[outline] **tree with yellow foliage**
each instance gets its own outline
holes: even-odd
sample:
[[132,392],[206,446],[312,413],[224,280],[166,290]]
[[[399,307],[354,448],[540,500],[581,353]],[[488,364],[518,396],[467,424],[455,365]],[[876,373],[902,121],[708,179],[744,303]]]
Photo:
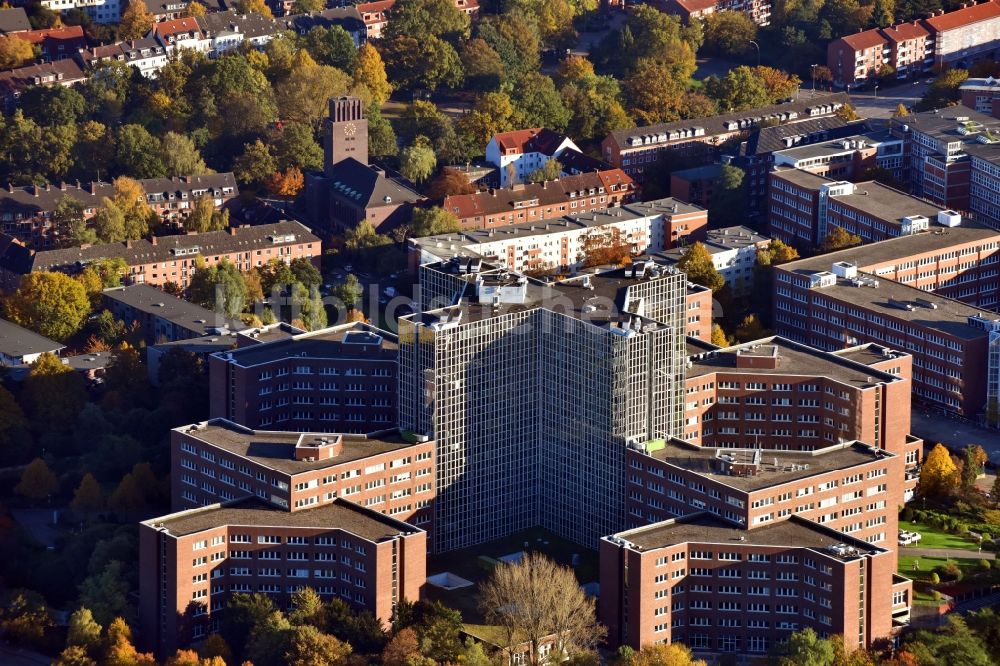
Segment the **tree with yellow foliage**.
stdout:
[[728,347],[731,343],[722,327],[718,324],[713,324],[711,331],[711,343],[719,347]]
[[255,13],[265,17],[266,18],[273,18],[273,15],[265,0],[240,0],[236,5],[237,11],[243,14],[251,13]]
[[156,661],[152,654],[138,652],[131,641],[131,630],[123,618],[117,616],[108,627],[106,638],[107,649],[103,662],[104,666],[156,666]]
[[691,650],[686,646],[680,643],[665,644],[659,643],[645,646],[631,657],[628,666],[707,666],[706,661],[694,659]]
[[958,481],[958,470],[947,448],[938,442],[925,459],[920,471],[917,493],[923,498],[939,498],[946,497],[956,488]]
[[353,81],[356,86],[362,86],[368,90],[371,95],[373,104],[380,107],[388,100],[393,88],[388,79],[382,58],[378,51],[370,44],[366,42],[358,49],[355,61],[355,68],[353,74]]
[[36,55],[33,45],[28,41],[12,35],[0,35],[0,69],[4,70],[18,68],[29,64],[34,61]]
[[44,336],[61,342],[66,340],[79,331],[90,312],[91,306],[85,287],[79,282],[63,273],[55,272],[35,272],[24,276],[17,290],[6,300],[5,307],[6,318],[21,326],[28,328]]
[[118,38],[124,40],[133,40],[142,38],[152,30],[155,18],[142,0],[130,0],[128,7],[123,11],[118,30]]

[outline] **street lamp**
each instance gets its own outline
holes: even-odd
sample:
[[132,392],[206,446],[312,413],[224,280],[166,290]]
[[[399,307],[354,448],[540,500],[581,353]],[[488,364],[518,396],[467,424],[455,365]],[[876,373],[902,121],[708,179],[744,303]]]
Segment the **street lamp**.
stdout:
[[812,89],[813,95],[815,92],[815,68],[819,65],[815,64],[814,63],[811,67]]
[[760,64],[760,48],[758,44],[753,40],[748,40],[749,43],[754,46],[756,50],[757,60],[757,65],[759,68]]
[[873,98],[877,98],[878,83],[877,82],[874,84],[873,97]]

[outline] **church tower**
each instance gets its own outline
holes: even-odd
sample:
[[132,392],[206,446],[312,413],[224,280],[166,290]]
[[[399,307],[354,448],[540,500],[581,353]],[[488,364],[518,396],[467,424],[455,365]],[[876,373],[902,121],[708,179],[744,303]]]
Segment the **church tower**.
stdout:
[[333,165],[349,157],[353,158],[365,165],[368,165],[368,125],[364,113],[362,100],[352,97],[341,97],[329,99],[329,116],[324,122],[324,169],[328,176]]

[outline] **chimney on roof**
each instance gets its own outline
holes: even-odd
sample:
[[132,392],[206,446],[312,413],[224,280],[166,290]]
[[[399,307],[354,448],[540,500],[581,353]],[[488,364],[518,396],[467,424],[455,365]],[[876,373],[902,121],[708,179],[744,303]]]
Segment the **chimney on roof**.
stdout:
[[133,246],[133,240],[131,239],[126,239],[125,244],[125,245],[127,249],[131,249]]
[[66,191],[67,187],[66,188],[66,184],[64,181],[60,183],[60,190],[62,191]]
[[46,192],[51,191],[51,184],[48,182],[46,182]]
[[229,232],[231,236],[236,236],[237,234],[237,227],[233,226],[229,227]]
[[158,237],[154,235],[150,238],[151,245],[156,246],[158,243]]

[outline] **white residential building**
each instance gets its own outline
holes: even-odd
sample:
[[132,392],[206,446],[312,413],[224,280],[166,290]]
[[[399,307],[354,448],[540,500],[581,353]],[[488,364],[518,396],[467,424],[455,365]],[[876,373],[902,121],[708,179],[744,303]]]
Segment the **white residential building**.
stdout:
[[533,128],[499,133],[491,139],[485,150],[485,160],[498,168],[501,187],[505,187],[514,182],[524,182],[530,174],[545,165],[548,161],[558,157],[564,150],[571,149],[579,153],[579,147],[568,137],[545,128]]
[[[752,289],[758,250],[769,247],[771,239],[745,226],[735,226],[708,230],[706,238],[701,241],[703,245],[710,254],[715,268],[723,277],[735,295],[747,295]],[[658,254],[674,264],[687,252],[687,248],[675,248]]]
[[94,22],[107,24],[119,22],[123,6],[120,0],[41,0],[41,5],[54,12],[62,13],[74,9],[80,9],[86,12]]

